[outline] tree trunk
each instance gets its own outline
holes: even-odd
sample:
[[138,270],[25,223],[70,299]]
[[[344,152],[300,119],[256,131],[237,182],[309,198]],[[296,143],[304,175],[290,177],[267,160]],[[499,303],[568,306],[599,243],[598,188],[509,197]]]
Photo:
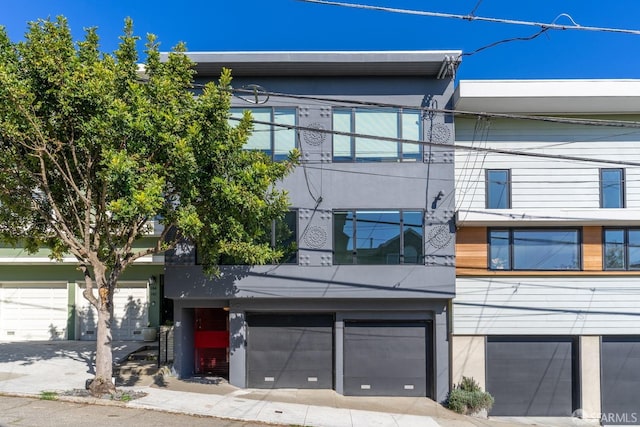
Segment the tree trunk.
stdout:
[[98,290],[99,298],[95,298],[93,291],[93,281],[89,275],[85,273],[85,290],[83,294],[97,310],[96,338],[95,377],[89,386],[90,393],[96,397],[100,397],[106,394],[114,394],[116,391],[115,385],[112,380],[113,374],[112,337],[113,301],[113,290],[115,287],[115,283],[110,283],[105,277],[104,270],[94,268],[94,273]]
[[[92,395],[98,397],[107,394],[112,394],[116,391],[114,383],[112,382],[113,372],[112,339],[112,331],[111,327],[112,317],[112,311],[109,307],[102,304],[98,312],[97,333],[95,366],[95,377],[89,388]],[[112,292],[109,292],[109,299],[112,300]]]

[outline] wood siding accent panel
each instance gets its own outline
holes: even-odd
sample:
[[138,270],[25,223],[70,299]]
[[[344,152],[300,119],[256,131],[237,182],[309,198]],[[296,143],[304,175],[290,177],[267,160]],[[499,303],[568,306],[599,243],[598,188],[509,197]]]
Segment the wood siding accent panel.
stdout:
[[582,236],[583,242],[582,250],[583,256],[583,271],[603,271],[603,266],[602,231],[602,227],[591,226],[583,227],[583,232]]
[[453,302],[453,333],[462,335],[640,335],[640,295],[637,278],[615,276],[603,277],[521,277],[458,277],[456,285],[456,297]]
[[486,272],[488,267],[487,256],[487,227],[466,227],[457,230],[456,235],[456,273],[465,275],[472,274],[478,274]]

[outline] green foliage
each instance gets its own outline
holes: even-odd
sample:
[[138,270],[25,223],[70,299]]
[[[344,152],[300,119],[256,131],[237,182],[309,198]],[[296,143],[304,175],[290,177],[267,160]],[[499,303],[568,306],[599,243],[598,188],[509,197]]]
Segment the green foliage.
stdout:
[[475,413],[481,410],[490,410],[494,402],[494,398],[487,392],[482,391],[478,384],[473,378],[467,377],[463,377],[460,383],[451,390],[447,399],[446,406],[450,409],[461,414],[470,414]]
[[[275,163],[261,153],[241,150],[253,127],[249,113],[235,127],[229,123],[231,72],[225,69],[217,82],[208,83],[196,98],[192,82],[194,65],[185,53],[185,46],[178,45],[162,60],[155,37],[147,36],[146,57],[141,71],[132,21],[127,19],[118,49],[111,54],[99,52],[97,30],[87,29],[83,40],[75,44],[65,18],[31,22],[23,42],[11,43],[4,29],[0,28],[0,162],[0,240],[23,245],[32,252],[43,246],[51,248],[56,258],[68,252],[90,268],[104,267],[114,279],[136,258],[168,248],[185,238],[197,241],[203,263],[213,272],[221,256],[231,256],[246,264],[262,264],[278,257],[282,253],[261,242],[265,224],[281,216],[288,206],[286,194],[273,185],[289,173],[296,159],[294,154],[289,162]],[[167,234],[155,249],[135,252],[133,243],[146,234],[148,222],[155,218],[164,225]]]
[[42,391],[40,394],[40,400],[56,400],[58,399],[58,395],[57,392],[51,391]]

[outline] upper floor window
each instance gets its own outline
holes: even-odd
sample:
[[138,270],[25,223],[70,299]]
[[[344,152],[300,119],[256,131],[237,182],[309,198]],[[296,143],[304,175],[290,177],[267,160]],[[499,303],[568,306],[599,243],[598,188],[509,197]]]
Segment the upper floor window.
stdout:
[[489,269],[494,270],[577,270],[581,268],[580,229],[567,228],[569,229],[490,229],[488,238],[489,248]]
[[423,211],[397,211],[349,210],[334,212],[334,264],[423,264],[424,251]]
[[616,228],[604,228],[604,261],[603,266],[605,270],[640,270],[640,229]]
[[[333,130],[362,135],[372,135],[390,138],[400,138],[418,141],[422,139],[421,116],[418,110],[350,108],[352,109],[333,109]],[[421,144],[413,143],[403,143],[392,140],[385,140],[371,139],[364,136],[350,136],[333,134],[333,161],[414,161],[421,159],[422,151]]]
[[[260,108],[250,108],[254,121],[263,123],[254,123],[254,129],[244,148],[248,150],[255,150],[263,152],[277,161],[286,159],[290,151],[296,148],[296,130],[282,127],[269,125],[264,123],[274,123],[289,125],[296,125],[296,108],[266,107]],[[247,108],[230,108],[231,118],[242,118],[244,112]],[[237,122],[232,124],[237,126]]]
[[625,188],[624,169],[600,169],[600,208],[623,208],[625,202],[624,198]]
[[510,170],[486,170],[486,207],[489,209],[509,209],[511,206]]

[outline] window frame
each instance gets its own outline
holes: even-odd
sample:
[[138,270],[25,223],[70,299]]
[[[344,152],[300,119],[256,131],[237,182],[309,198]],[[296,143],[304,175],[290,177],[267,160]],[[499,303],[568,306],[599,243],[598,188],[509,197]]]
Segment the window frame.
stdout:
[[[299,265],[299,253],[300,249],[299,234],[299,221],[298,208],[291,208],[284,213],[286,214],[293,214],[295,221],[294,239],[296,247],[295,254],[293,257],[293,262],[287,262],[284,258],[280,261],[271,263],[266,265]],[[270,248],[276,248],[276,232],[277,220],[271,220],[270,229]],[[199,249],[197,243],[194,247],[194,251],[195,265],[202,265],[201,259],[199,255]],[[220,263],[220,266],[243,265],[249,265],[247,264],[230,264]]]
[[[485,169],[485,209],[512,209],[512,198],[511,173],[511,169]],[[491,182],[493,182],[490,178],[490,174],[493,172],[506,172],[506,183],[504,184],[506,192],[506,207],[492,207],[490,197],[491,192],[490,191]]]
[[[403,115],[405,111],[410,112],[414,112],[419,116],[418,127],[418,141],[424,141],[424,127],[420,110],[416,109],[395,108],[387,109],[382,108],[346,107],[338,107],[331,110],[332,130],[336,130],[334,124],[334,114],[337,112],[350,112],[349,117],[350,125],[349,136],[333,134],[333,138],[340,137],[349,138],[350,156],[336,156],[335,151],[335,144],[332,140],[332,162],[339,163],[370,163],[385,162],[422,163],[424,158],[424,144],[418,144],[418,153],[411,155],[405,155],[404,148],[405,143],[399,141],[402,139],[411,139],[405,137]],[[357,137],[355,134],[357,125],[356,121],[358,111],[367,112],[377,111],[386,112],[393,112],[396,116],[396,126],[397,130],[395,138],[399,140],[396,143],[396,155],[392,157],[359,157],[357,150],[357,138],[368,139],[363,137]]]
[[[640,271],[640,266],[633,268],[631,266],[629,252],[629,241],[630,243],[629,235],[631,231],[640,232],[640,227],[629,227],[619,226],[621,227],[611,226],[611,227],[602,227],[602,271],[630,271],[635,272]],[[623,268],[607,267],[606,262],[606,258],[607,242],[606,237],[607,231],[623,231],[623,240],[622,244],[623,248]]]
[[[278,129],[285,130],[286,128],[274,125],[276,123],[276,111],[285,111],[289,110],[293,112],[294,122],[292,126],[298,126],[298,106],[273,106],[251,107],[232,106],[229,113],[234,114],[236,111],[243,115],[245,110],[251,111],[252,113],[257,110],[270,110],[270,118],[269,122],[274,124],[269,125],[269,150],[253,149],[242,148],[251,151],[262,152],[274,161],[283,161],[287,157],[276,153],[276,133]],[[298,149],[300,144],[296,129],[295,128],[290,130],[294,133],[294,149]]]
[[[333,235],[332,254],[332,265],[406,265],[413,266],[425,265],[426,255],[425,246],[426,242],[425,231],[425,213],[424,209],[378,209],[367,208],[363,209],[334,209],[332,213],[332,231]],[[358,249],[357,244],[358,234],[357,230],[358,212],[366,213],[373,212],[378,212],[399,213],[400,220],[398,224],[399,238],[399,246],[398,263],[393,263],[375,264],[358,262],[358,257],[357,253]],[[352,218],[348,219],[352,222],[352,234],[347,238],[353,240],[353,247],[350,254],[351,262],[346,262],[336,263],[336,240],[335,236],[336,228],[336,213],[352,214]],[[421,253],[417,258],[417,262],[409,263],[405,263],[405,247],[406,243],[404,234],[406,225],[405,218],[405,213],[419,213],[421,221]]]
[[[599,207],[602,209],[618,209],[626,207],[626,183],[625,168],[599,168]],[[618,184],[620,188],[619,202],[620,206],[604,206],[604,183],[603,174],[606,172],[610,172],[613,171],[620,171],[620,180]]]
[[[487,248],[487,269],[494,272],[505,271],[515,272],[536,271],[569,272],[583,271],[583,231],[582,227],[488,227],[486,244]],[[576,248],[577,268],[553,269],[542,268],[538,269],[522,268],[517,268],[514,266],[515,262],[514,255],[515,253],[514,234],[520,231],[535,231],[539,232],[550,231],[575,231],[577,234]],[[498,268],[492,267],[491,248],[491,236],[492,232],[508,232],[508,258],[509,268]]]

